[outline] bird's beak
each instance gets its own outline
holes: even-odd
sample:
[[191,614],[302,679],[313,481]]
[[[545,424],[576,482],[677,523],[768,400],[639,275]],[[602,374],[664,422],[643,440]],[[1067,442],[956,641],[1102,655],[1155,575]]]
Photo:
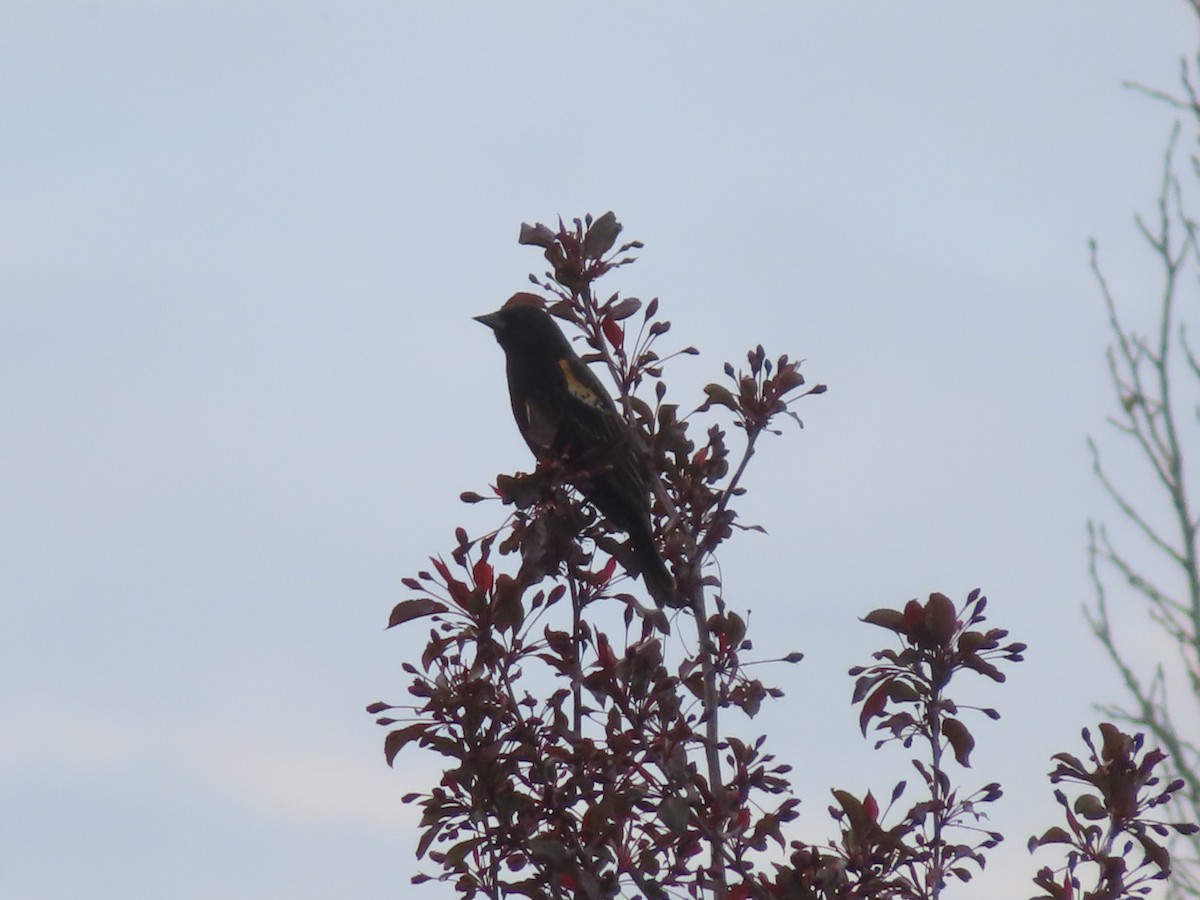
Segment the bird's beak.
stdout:
[[500,311],[474,317],[475,321],[479,322],[490,328],[494,331],[498,330],[501,324],[501,320]]

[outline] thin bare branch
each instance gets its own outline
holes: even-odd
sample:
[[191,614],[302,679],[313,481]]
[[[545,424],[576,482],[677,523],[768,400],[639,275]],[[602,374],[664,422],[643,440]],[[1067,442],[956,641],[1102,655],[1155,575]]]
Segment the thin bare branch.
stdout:
[[1102,465],[1097,447],[1093,441],[1089,439],[1089,448],[1093,457],[1093,471],[1102,485],[1124,515],[1139,528],[1151,543],[1167,555],[1177,564],[1182,565],[1185,558],[1164,539],[1156,531],[1138,512],[1131,502],[1119,491],[1109,478]]
[[1102,526],[1097,530],[1102,549],[1098,548],[1098,555],[1117,569],[1132,587],[1144,595],[1152,606],[1162,608],[1167,614],[1188,616],[1190,608],[1178,602],[1151,582],[1148,578],[1137,571],[1131,565],[1118,551],[1107,534],[1107,529]]
[[[1134,441],[1163,491],[1157,496],[1166,502],[1171,518],[1152,527],[1144,499],[1123,493],[1105,470],[1097,444],[1089,439],[1094,474],[1124,519],[1171,563],[1170,573],[1141,569],[1113,545],[1105,529],[1089,522],[1089,570],[1096,598],[1085,614],[1088,623],[1122,680],[1131,706],[1105,705],[1103,712],[1149,732],[1170,756],[1169,768],[1183,783],[1193,819],[1200,816],[1200,749],[1181,735],[1175,716],[1179,700],[1168,696],[1168,679],[1164,662],[1158,662],[1147,677],[1144,664],[1119,646],[1101,565],[1109,565],[1143,606],[1157,632],[1171,640],[1179,652],[1169,654],[1172,672],[1182,670],[1188,695],[1200,705],[1200,569],[1197,558],[1197,535],[1200,525],[1185,483],[1185,453],[1180,434],[1173,369],[1200,377],[1200,361],[1189,344],[1177,308],[1184,268],[1200,259],[1197,222],[1186,211],[1174,157],[1183,127],[1177,121],[1165,146],[1159,190],[1151,217],[1135,216],[1136,228],[1157,259],[1162,278],[1153,333],[1143,336],[1130,331],[1118,314],[1118,304],[1100,268],[1095,241],[1091,242],[1091,267],[1105,305],[1112,339],[1107,355],[1110,381],[1120,411],[1107,419],[1113,429]],[[1128,81],[1125,86],[1185,114],[1193,126],[1200,126],[1200,98],[1188,59],[1180,60],[1180,95]],[[1200,897],[1200,839],[1184,840],[1191,854],[1178,855],[1168,895]],[[1190,158],[1192,176],[1200,183],[1200,155]],[[1166,589],[1176,575],[1183,575],[1184,591]],[[1200,21],[1200,0],[1187,1]],[[1173,352],[1182,355],[1183,364],[1173,363]]]

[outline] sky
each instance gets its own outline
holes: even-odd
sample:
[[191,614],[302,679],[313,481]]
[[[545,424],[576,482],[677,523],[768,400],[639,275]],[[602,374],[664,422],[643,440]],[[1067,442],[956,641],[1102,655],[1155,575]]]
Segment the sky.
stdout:
[[[494,528],[496,509],[463,507],[457,496],[530,464],[508,410],[499,348],[471,317],[493,309],[543,267],[537,251],[516,245],[519,224],[614,211],[643,249],[640,261],[609,278],[609,289],[660,301],[674,340],[702,351],[670,370],[672,396],[684,405],[754,345],[805,359],[804,372],[830,389],[799,407],[805,425],[763,445],[749,472],[743,515],[770,533],[739,536],[722,558],[727,601],[750,612],[757,653],[806,652],[803,664],[762,671],[787,697],[746,727],[796,767],[805,836],[825,834],[830,786],[884,795],[909,770],[859,736],[846,670],[887,642],[858,617],[939,590],[960,601],[977,586],[991,598],[989,621],[1031,646],[1005,686],[971,685],[969,697],[1002,710],[1001,723],[980,720],[969,783],[1006,785],[992,823],[1009,835],[971,897],[1013,896],[1051,855],[1029,859],[1024,840],[1053,823],[1049,754],[1081,750],[1079,728],[1100,721],[1090,705],[1119,699],[1119,684],[1087,630],[1086,520],[1113,515],[1089,470],[1086,436],[1104,436],[1106,323],[1086,250],[1096,236],[1109,278],[1135,322],[1152,317],[1157,273],[1134,233],[1133,213],[1152,209],[1172,112],[1120,86],[1127,79],[1169,88],[1197,34],[1185,3],[1111,0],[610,5],[8,0],[0,8],[0,412],[0,896],[10,899],[448,897],[444,886],[412,890],[417,815],[398,798],[437,783],[436,759],[414,750],[389,770],[366,703],[404,698],[403,662],[418,652],[420,636],[383,630],[404,578],[451,548],[453,527]],[[1154,637],[1127,615],[1129,640],[1153,656]]]

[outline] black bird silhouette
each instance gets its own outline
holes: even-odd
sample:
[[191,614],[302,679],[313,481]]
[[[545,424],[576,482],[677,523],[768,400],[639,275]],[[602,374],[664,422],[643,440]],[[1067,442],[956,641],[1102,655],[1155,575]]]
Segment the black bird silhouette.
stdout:
[[677,605],[674,580],[655,545],[650,518],[650,479],[635,437],[602,383],[577,354],[535,294],[517,293],[498,311],[474,318],[491,329],[506,355],[506,370],[513,416],[524,439],[539,461],[565,461],[569,479],[610,523],[628,534],[632,557],[651,596],[660,605]]

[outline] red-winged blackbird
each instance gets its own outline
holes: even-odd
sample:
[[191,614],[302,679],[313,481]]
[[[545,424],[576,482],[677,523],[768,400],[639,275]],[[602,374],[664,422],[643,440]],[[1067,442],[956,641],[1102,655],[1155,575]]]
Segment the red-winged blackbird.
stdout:
[[535,295],[518,293],[496,312],[474,318],[492,329],[506,356],[506,370],[513,414],[522,436],[539,461],[565,461],[569,479],[610,523],[629,535],[631,553],[649,592],[659,605],[674,604],[675,584],[655,545],[650,520],[649,478],[633,434],[599,379],[581,359]]

